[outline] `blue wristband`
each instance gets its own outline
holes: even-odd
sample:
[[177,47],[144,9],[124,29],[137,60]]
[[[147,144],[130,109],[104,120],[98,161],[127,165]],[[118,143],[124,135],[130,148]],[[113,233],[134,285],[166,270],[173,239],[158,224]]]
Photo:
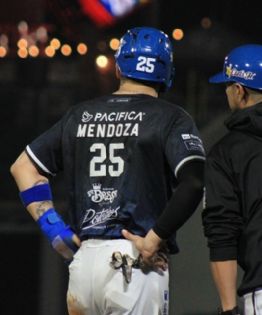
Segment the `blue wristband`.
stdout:
[[52,243],[54,239],[55,238],[67,228],[64,222],[58,214],[53,208],[51,208],[42,215],[37,221],[37,222],[41,229],[43,233],[47,236],[48,240]]
[[[38,224],[45,235],[54,248],[56,248],[56,245],[61,243],[62,242],[74,253],[78,250],[78,246],[74,243],[73,238],[74,233],[70,226],[67,226],[58,214],[53,208],[51,208],[42,215],[37,221]],[[68,255],[71,256],[71,254]]]
[[37,185],[30,188],[24,191],[20,192],[20,197],[24,206],[26,207],[33,202],[36,202],[48,200],[52,201],[52,195],[50,187],[48,183],[45,184]]

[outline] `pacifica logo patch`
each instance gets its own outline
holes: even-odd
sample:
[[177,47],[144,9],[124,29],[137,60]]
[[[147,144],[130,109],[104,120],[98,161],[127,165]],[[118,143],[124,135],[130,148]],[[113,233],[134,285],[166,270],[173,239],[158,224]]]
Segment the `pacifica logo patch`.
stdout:
[[229,65],[231,66],[227,66],[226,69],[226,76],[229,78],[234,77],[241,78],[247,80],[254,80],[256,73],[250,71],[240,70],[237,69],[232,67],[232,64]]
[[90,121],[93,117],[94,116],[90,114],[86,111],[84,111],[82,115],[82,122],[86,123]]
[[100,122],[118,122],[135,121],[139,121],[139,122],[143,121],[143,119],[146,113],[144,112],[138,112],[134,111],[126,112],[111,112],[107,113],[103,112],[96,112],[94,115],[89,113],[88,111],[84,111],[82,114],[81,120],[83,123],[87,123],[91,121],[99,123]]

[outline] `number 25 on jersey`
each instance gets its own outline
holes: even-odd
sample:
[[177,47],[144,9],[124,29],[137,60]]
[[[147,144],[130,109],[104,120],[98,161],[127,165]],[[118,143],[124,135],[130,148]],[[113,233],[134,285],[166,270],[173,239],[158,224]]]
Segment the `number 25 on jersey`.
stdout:
[[[108,147],[103,143],[95,143],[90,147],[90,151],[97,154],[91,159],[90,164],[90,177],[99,177],[108,175],[112,177],[119,177],[123,173],[124,169],[124,161],[121,157],[116,155],[116,150],[124,149],[124,143],[110,143]],[[106,161],[108,158],[111,164],[107,165]]]

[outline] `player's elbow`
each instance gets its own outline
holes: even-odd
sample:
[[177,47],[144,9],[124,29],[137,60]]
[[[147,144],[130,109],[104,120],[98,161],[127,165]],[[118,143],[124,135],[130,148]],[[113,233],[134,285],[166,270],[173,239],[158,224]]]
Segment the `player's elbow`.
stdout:
[[31,162],[27,156],[25,152],[23,152],[12,165],[11,164],[10,171],[11,175],[15,178],[19,177],[25,173],[32,172],[31,168],[32,169],[34,169]]
[[195,161],[188,163],[184,166],[183,167],[178,175],[178,180],[180,184],[185,186],[190,193],[196,195],[203,195],[204,181],[204,165],[203,161]]
[[14,162],[11,166],[10,168],[10,172],[13,177],[15,178],[19,171],[20,167],[18,164],[19,163]]
[[15,162],[13,163],[10,168],[10,172],[12,176],[16,182],[21,178],[26,177],[24,176],[25,174],[25,168],[20,164],[22,163]]

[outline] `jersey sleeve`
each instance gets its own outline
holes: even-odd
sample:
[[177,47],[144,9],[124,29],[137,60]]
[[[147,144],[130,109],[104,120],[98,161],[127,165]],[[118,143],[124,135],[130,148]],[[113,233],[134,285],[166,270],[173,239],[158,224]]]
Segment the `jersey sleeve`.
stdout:
[[165,147],[165,151],[168,162],[176,177],[179,171],[184,164],[192,160],[198,159],[199,160],[205,160],[205,153],[202,141],[200,137],[199,132],[195,124],[190,116],[186,112],[181,112],[178,118],[174,120],[170,128],[168,133]]
[[29,157],[39,170],[42,173],[55,176],[57,173],[63,169],[62,150],[62,142],[63,128],[65,120],[65,117],[60,120],[53,126],[30,143],[26,148],[26,152]]

